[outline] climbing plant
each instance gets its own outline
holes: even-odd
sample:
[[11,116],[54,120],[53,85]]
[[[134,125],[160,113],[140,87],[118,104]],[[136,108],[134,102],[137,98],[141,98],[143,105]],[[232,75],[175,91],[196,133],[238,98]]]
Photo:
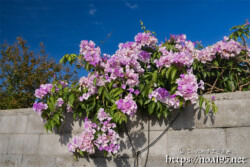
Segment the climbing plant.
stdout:
[[[189,105],[198,103],[201,108],[204,102],[206,114],[210,111],[216,112],[217,108],[214,102],[215,96],[210,99],[206,99],[201,96],[204,93],[210,93],[220,91],[225,91],[246,90],[248,86],[248,65],[247,57],[249,54],[249,50],[246,45],[236,41],[235,35],[231,35],[211,46],[203,48],[197,43],[186,40],[186,35],[170,35],[169,39],[159,43],[157,38],[149,31],[136,34],[133,42],[120,43],[119,48],[113,55],[101,54],[100,48],[92,41],[83,40],[80,44],[80,54],[67,54],[61,59],[61,63],[76,63],[88,71],[88,75],[81,78],[79,82],[68,85],[65,81],[54,80],[53,84],[43,84],[35,92],[35,96],[38,98],[33,107],[35,112],[41,115],[44,121],[44,125],[47,130],[53,131],[53,128],[60,128],[65,118],[69,112],[73,113],[73,119],[85,117],[84,130],[80,135],[74,137],[68,146],[69,151],[73,152],[76,157],[95,153],[96,149],[103,151],[105,155],[110,154],[114,155],[119,151],[118,136],[119,128],[138,112],[149,115],[155,115],[159,118],[167,118],[172,111],[177,109],[181,110]],[[236,27],[236,33],[241,29]],[[243,28],[248,27],[250,25],[244,25]],[[242,60],[245,55],[246,59]]]

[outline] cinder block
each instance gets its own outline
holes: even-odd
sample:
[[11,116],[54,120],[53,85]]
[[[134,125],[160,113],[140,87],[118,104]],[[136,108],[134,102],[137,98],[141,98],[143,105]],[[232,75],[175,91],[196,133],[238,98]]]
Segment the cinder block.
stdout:
[[12,155],[0,154],[0,166],[3,167],[21,167],[22,155]]
[[10,138],[10,142],[8,148],[8,153],[13,154],[37,154],[38,152],[39,135],[37,134],[11,134]]
[[[145,163],[147,167],[163,167],[167,166],[168,167],[172,165],[173,164],[168,164],[166,163],[166,159],[164,158],[159,158],[153,157],[155,158],[148,157],[148,159],[144,158],[140,159],[140,166],[145,166]],[[181,166],[179,165],[178,165],[179,167]],[[177,165],[175,166],[177,167]]]
[[20,109],[12,109],[4,110],[0,110],[0,116],[5,116],[16,115],[14,116],[21,115],[25,115],[36,114],[33,110],[32,108],[22,108]]
[[0,137],[0,153],[7,153],[8,146],[10,138],[10,135],[8,134],[1,134]]
[[[149,157],[156,157],[160,158],[165,156],[167,152],[166,139],[167,139],[166,136],[168,135],[164,134],[163,136],[156,141],[156,143],[149,148],[149,154],[148,152]],[[150,131],[150,137],[149,144],[150,144],[156,140],[162,133],[162,131]],[[145,132],[146,142],[140,143],[140,145],[143,145],[138,149],[141,150],[148,146],[148,132]],[[142,153],[141,156],[143,158],[147,156],[147,151],[146,151]]]
[[116,158],[91,158],[88,164],[86,164],[86,167],[132,167],[134,166],[133,161],[133,159],[129,158],[124,158],[118,157]]
[[189,105],[182,111],[177,110],[173,113],[172,114],[170,118],[168,119],[171,121],[167,123],[169,124],[172,120],[171,128],[168,130],[176,130],[187,129],[191,129],[196,128],[195,121],[195,114],[194,105]]
[[[119,141],[120,147],[120,151],[119,149],[118,156],[121,157],[133,157],[134,152],[132,148],[132,146],[129,140],[129,139],[125,133],[121,133],[119,134],[120,138]],[[136,150],[140,149],[146,142],[146,137],[143,131],[136,131],[132,132],[129,132],[133,145]],[[101,155],[103,156],[103,152]]]
[[[166,158],[150,158],[150,156],[147,160],[146,167],[179,167],[183,166],[188,167],[249,167],[249,164],[239,164],[221,163],[205,163],[204,161],[199,162],[199,157],[197,162],[195,161],[193,161],[189,163],[184,160],[183,161],[182,160],[183,164],[182,166],[179,160],[179,162],[176,162],[176,159],[175,160],[170,162],[171,161],[166,162]],[[142,159],[140,159],[140,165],[138,166],[145,166],[146,159],[144,158]],[[172,158],[187,158],[188,156],[181,156],[177,157],[177,156],[175,157],[170,157]],[[193,155],[189,156],[194,158],[196,157]],[[208,158],[210,156],[204,156],[204,158]]]
[[165,149],[167,150],[166,155],[173,156],[187,155],[186,154],[186,152],[182,153],[181,150],[188,150],[209,149],[226,149],[226,140],[225,133],[224,129],[218,129],[200,129],[188,130],[172,131],[168,131],[167,134],[166,143],[166,147]]
[[64,124],[63,124],[61,129],[60,132],[61,133],[82,133],[82,132],[84,129],[84,121],[83,119],[79,119],[75,120],[73,119],[73,115],[72,113],[68,113],[67,115],[66,113],[66,118]]
[[46,156],[30,155],[23,155],[22,166],[20,167],[54,167],[55,165],[55,157],[51,156]]
[[128,129],[129,132],[133,132],[138,131],[146,130],[148,126],[149,118],[138,111],[133,117],[128,117],[128,120],[126,125]]
[[32,133],[34,134],[47,133],[45,129],[44,130],[44,125],[43,121],[42,121],[40,116],[36,114],[30,114],[28,117],[28,122],[27,126],[26,133]]
[[[131,132],[130,134],[131,140],[136,151],[140,151],[148,146],[148,132],[146,131],[138,131],[136,132]],[[149,149],[149,156],[152,157],[160,157],[166,155],[166,134],[165,134]],[[132,146],[126,134],[124,134],[120,137],[122,137],[120,140],[120,150],[118,154],[121,157],[132,157],[134,156],[134,152],[132,148]],[[155,139],[159,137],[162,132],[163,131],[150,131],[150,137],[149,144],[151,144]],[[147,155],[147,151],[145,151],[139,156],[143,157]]]
[[239,91],[235,92],[228,92],[224,93],[208,94],[202,96],[206,98],[209,100],[212,100],[210,99],[214,96],[216,97],[216,101],[228,100],[232,100],[236,99],[240,100],[241,99],[250,99],[250,91]]
[[16,116],[12,115],[14,116],[0,116],[0,133],[25,133],[26,128],[27,124],[27,116]]
[[250,150],[249,152],[250,146],[250,127],[241,127],[237,128],[227,128],[226,131],[226,140],[227,148],[232,151],[232,155],[237,156],[246,157],[248,158],[248,162],[250,165]]
[[[130,117],[128,120],[127,127],[128,125],[128,130],[132,132],[136,131],[140,131],[142,130],[147,131],[148,129],[148,124],[151,126],[149,127],[151,131],[164,131],[168,126],[169,128],[169,130],[175,130],[186,129],[190,129],[195,128],[195,124],[194,120],[195,116],[194,106],[192,105],[191,105],[186,108],[186,109],[182,111],[176,110],[172,111],[168,118],[162,118],[160,119],[153,115],[149,117],[144,116],[139,113],[138,113],[131,119]],[[173,118],[174,119],[177,117],[178,118],[174,121],[172,122]]]
[[59,136],[61,135],[53,134],[42,134],[40,135],[39,150],[39,154],[42,155],[73,155],[72,153],[68,151],[67,146],[72,137],[71,134],[66,134]]
[[70,157],[66,156],[68,157],[57,157],[56,162],[56,167],[132,167],[134,166],[134,162],[133,159],[129,158],[124,158],[118,157],[114,158],[103,158],[97,157],[83,158],[79,158],[77,161],[72,158],[74,157]]
[[79,160],[75,160],[73,157],[73,155],[71,156],[66,156],[60,157],[62,156],[57,156],[56,161],[55,167],[86,167],[86,164],[90,164],[89,163],[86,158],[80,158]]
[[204,110],[200,111],[199,112],[198,106],[197,108],[196,106],[197,110],[195,118],[195,123],[197,128],[218,127],[233,127],[250,126],[250,114],[249,110],[250,106],[250,99],[237,99],[235,100],[221,100],[215,101],[215,105],[216,104],[218,108],[218,112],[212,115],[206,115],[204,114]]

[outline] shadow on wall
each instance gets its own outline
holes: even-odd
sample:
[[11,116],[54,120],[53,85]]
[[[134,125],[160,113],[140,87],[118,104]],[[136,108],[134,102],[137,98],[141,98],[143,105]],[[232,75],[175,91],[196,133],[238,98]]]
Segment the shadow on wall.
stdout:
[[[172,130],[191,129],[195,128],[195,121],[196,119],[200,120],[205,113],[205,109],[200,109],[192,105],[190,105],[182,111],[175,111],[166,119],[159,119],[156,117],[150,116],[150,118],[144,114],[138,112],[134,117],[128,120],[127,127],[129,135],[131,139],[132,146],[126,132],[125,127],[123,127],[123,131],[119,134],[120,136],[120,153],[114,158],[110,157],[103,157],[103,153],[99,151],[87,158],[83,156],[89,163],[92,161],[96,167],[108,167],[108,164],[112,162],[117,166],[121,167],[125,167],[134,166],[134,159],[135,151],[139,151],[145,148],[148,144],[152,143],[159,136],[151,136],[150,139],[150,143],[148,143],[149,132],[156,131],[163,132],[168,127]],[[62,127],[60,131],[56,131],[54,132],[60,135],[60,144],[67,145],[72,137],[72,133],[74,135],[80,134],[83,130],[83,119],[79,119],[76,121],[73,120],[73,114],[68,114],[65,123]],[[203,123],[206,124],[209,116],[213,124],[214,118],[213,114],[208,114],[210,115],[206,116]],[[176,120],[169,127],[169,125],[176,117]],[[177,113],[182,112],[179,114]]]

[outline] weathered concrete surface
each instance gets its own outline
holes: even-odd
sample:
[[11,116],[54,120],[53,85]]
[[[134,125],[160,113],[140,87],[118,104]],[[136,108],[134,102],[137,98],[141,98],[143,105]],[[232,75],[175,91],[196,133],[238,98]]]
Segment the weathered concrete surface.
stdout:
[[26,131],[28,117],[26,116],[18,116],[12,115],[10,116],[1,116],[0,119],[0,133],[9,133],[7,134],[14,133],[25,133],[25,129]]
[[39,135],[35,134],[11,134],[10,141],[8,147],[8,153],[13,154],[38,154],[38,153]]
[[0,154],[0,166],[3,167],[19,167],[21,166],[22,156],[23,155],[14,155]]
[[[148,167],[163,166],[178,167],[180,163],[166,162],[166,156],[174,158],[199,158],[212,158],[218,156],[223,157],[238,158],[242,157],[245,158],[245,163],[236,164],[232,163],[227,164],[221,163],[206,164],[196,161],[184,164],[184,166],[196,167],[200,166],[209,167],[250,167],[250,92],[237,92],[229,93],[215,94],[218,108],[218,113],[207,115],[204,114],[204,110],[200,110],[197,106],[190,106],[186,108],[169,128],[167,132],[147,151],[143,152],[138,159],[138,166],[144,166],[146,161]],[[125,133],[121,133],[120,143],[121,147],[120,151],[116,158],[108,157],[104,158],[100,152],[96,152],[96,154],[88,158],[80,158],[79,161],[75,161],[72,154],[67,151],[67,145],[73,135],[81,133],[83,121],[73,122],[72,115],[68,115],[63,129],[55,134],[48,133],[44,130],[43,123],[38,115],[33,112],[32,109],[19,109],[17,110],[8,110],[0,111],[0,167],[92,167],[96,166],[101,167],[111,167],[116,166],[121,167],[134,166],[135,158],[131,143]],[[179,112],[175,111],[172,116],[165,120],[152,117],[149,118],[139,113],[134,117],[128,121],[127,126],[134,146],[137,151],[141,150],[151,143],[168,127],[169,123]],[[210,99],[213,95],[205,95],[206,99]]]

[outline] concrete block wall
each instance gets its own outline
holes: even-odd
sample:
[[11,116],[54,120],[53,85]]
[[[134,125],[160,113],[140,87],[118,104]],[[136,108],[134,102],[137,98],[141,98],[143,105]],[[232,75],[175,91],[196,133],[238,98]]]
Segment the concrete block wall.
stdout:
[[[147,151],[143,152],[138,159],[138,166],[141,167],[147,162],[147,167],[168,166],[172,167],[181,166],[181,164],[174,161],[170,162],[166,162],[166,156],[173,158],[193,158],[192,162],[184,164],[184,166],[229,167],[250,167],[250,91],[246,92],[240,92],[216,94],[216,103],[218,107],[218,113],[205,116],[204,110],[199,110],[197,106],[190,106],[183,111],[169,129],[156,144]],[[74,160],[73,156],[67,149],[67,145],[73,136],[80,133],[83,129],[82,125],[82,121],[76,122],[72,121],[72,115],[68,116],[63,129],[55,134],[48,133],[44,130],[43,123],[38,115],[31,109],[18,109],[14,110],[0,110],[0,167],[91,167],[95,166],[100,167],[112,167],[116,166],[121,167],[133,167],[135,160],[134,154],[132,147],[126,134],[122,132],[120,141],[121,149],[116,158],[109,157],[105,157],[99,152],[88,158],[81,158],[77,161]],[[153,117],[149,118],[138,113],[135,117],[129,120],[127,124],[133,145],[137,151],[141,150],[147,146],[147,144],[152,142],[165,130],[169,123],[176,115],[178,111],[176,111],[168,120],[163,119],[159,120]],[[206,162],[200,163],[205,158],[210,159],[216,157],[229,157],[232,163]],[[244,158],[244,163],[240,160],[238,161],[232,158]],[[210,98],[214,95],[205,95],[206,98]]]

